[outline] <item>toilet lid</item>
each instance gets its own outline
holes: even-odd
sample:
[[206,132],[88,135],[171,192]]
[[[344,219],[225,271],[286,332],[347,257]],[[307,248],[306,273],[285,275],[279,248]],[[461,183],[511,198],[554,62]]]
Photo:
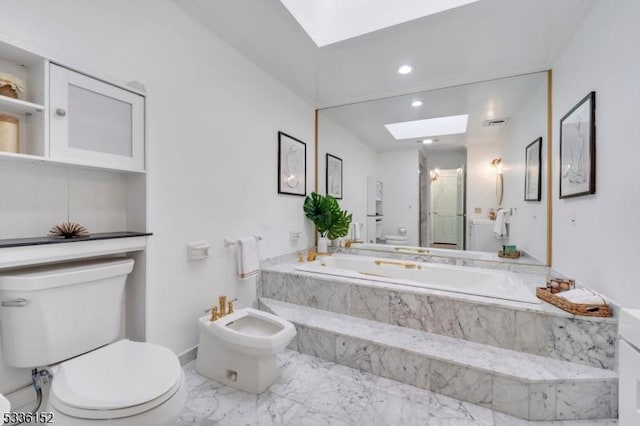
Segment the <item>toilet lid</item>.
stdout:
[[[57,409],[68,414],[78,416],[78,412],[89,410],[94,413],[86,417],[99,418],[99,412],[108,410],[112,413],[121,409],[135,406],[142,407],[147,410],[163,402],[174,394],[182,381],[182,370],[176,355],[168,349],[159,345],[122,340],[62,363],[56,372],[52,386],[52,402]],[[127,409],[127,415],[133,415],[131,411]],[[156,404],[147,404],[157,400]]]

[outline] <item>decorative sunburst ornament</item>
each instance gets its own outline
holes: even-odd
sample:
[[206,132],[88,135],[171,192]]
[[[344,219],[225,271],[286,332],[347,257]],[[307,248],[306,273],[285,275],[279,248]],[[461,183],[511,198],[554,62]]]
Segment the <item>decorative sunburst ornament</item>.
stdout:
[[53,237],[62,237],[66,239],[77,238],[82,237],[86,237],[90,235],[88,231],[84,226],[77,223],[69,222],[64,222],[57,225],[50,229],[48,236]]

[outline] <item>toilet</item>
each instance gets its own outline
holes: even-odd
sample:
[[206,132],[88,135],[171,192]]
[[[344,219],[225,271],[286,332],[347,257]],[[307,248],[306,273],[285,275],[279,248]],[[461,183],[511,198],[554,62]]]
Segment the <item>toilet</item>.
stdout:
[[53,377],[47,405],[40,408],[54,413],[55,424],[64,426],[93,425],[127,426],[132,425],[174,425],[185,403],[186,395],[183,372],[177,357],[171,350],[156,344],[136,342],[125,339],[116,341],[119,335],[126,277],[133,269],[134,260],[123,258],[109,258],[17,269],[0,273],[0,328],[2,332],[2,347],[4,362],[15,368],[48,368]]
[[9,413],[10,411],[10,404],[8,400],[3,396],[5,395],[0,394],[0,419],[4,419],[4,414]]
[[400,246],[404,246],[408,245],[408,240],[407,229],[404,227],[400,227],[398,230],[398,235],[388,235],[383,237],[384,244],[391,245]]
[[249,308],[244,308],[211,322],[209,316],[199,317],[200,339],[196,363],[196,372],[225,385],[251,393],[262,393],[280,376],[276,360],[276,354],[287,346],[296,335],[295,327],[291,322],[269,313]]

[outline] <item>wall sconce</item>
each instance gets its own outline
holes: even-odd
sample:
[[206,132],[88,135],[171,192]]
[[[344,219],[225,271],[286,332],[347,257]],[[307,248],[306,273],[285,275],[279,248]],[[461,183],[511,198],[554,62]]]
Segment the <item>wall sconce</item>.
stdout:
[[496,189],[495,187],[497,205],[500,206],[502,205],[504,192],[504,180],[502,164],[502,160],[499,156],[498,158],[494,158],[491,162],[491,167],[495,169],[496,175]]
[[491,167],[495,169],[497,174],[502,174],[503,172],[502,164],[502,160],[499,156],[498,158],[494,158],[491,162]]
[[429,170],[429,178],[431,182],[435,181],[439,179],[440,173],[439,169]]

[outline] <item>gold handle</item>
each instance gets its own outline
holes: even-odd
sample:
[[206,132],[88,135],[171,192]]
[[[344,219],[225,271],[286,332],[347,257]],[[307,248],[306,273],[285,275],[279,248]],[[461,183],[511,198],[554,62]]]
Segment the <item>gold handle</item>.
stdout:
[[227,312],[227,314],[230,314],[234,312],[234,305],[233,305],[237,300],[237,298],[235,298],[227,302],[228,307]]
[[218,308],[219,307],[215,306],[211,308],[206,310],[205,313],[207,313],[211,312],[211,314],[210,321],[214,321],[218,319],[219,319]]
[[388,261],[382,260],[375,260],[374,263],[379,266],[382,265],[402,266],[408,269],[421,269],[421,266],[413,263],[405,262]]
[[399,252],[403,251],[407,251],[421,253],[428,253],[429,251],[425,249],[420,248],[402,247],[395,247],[394,250]]

